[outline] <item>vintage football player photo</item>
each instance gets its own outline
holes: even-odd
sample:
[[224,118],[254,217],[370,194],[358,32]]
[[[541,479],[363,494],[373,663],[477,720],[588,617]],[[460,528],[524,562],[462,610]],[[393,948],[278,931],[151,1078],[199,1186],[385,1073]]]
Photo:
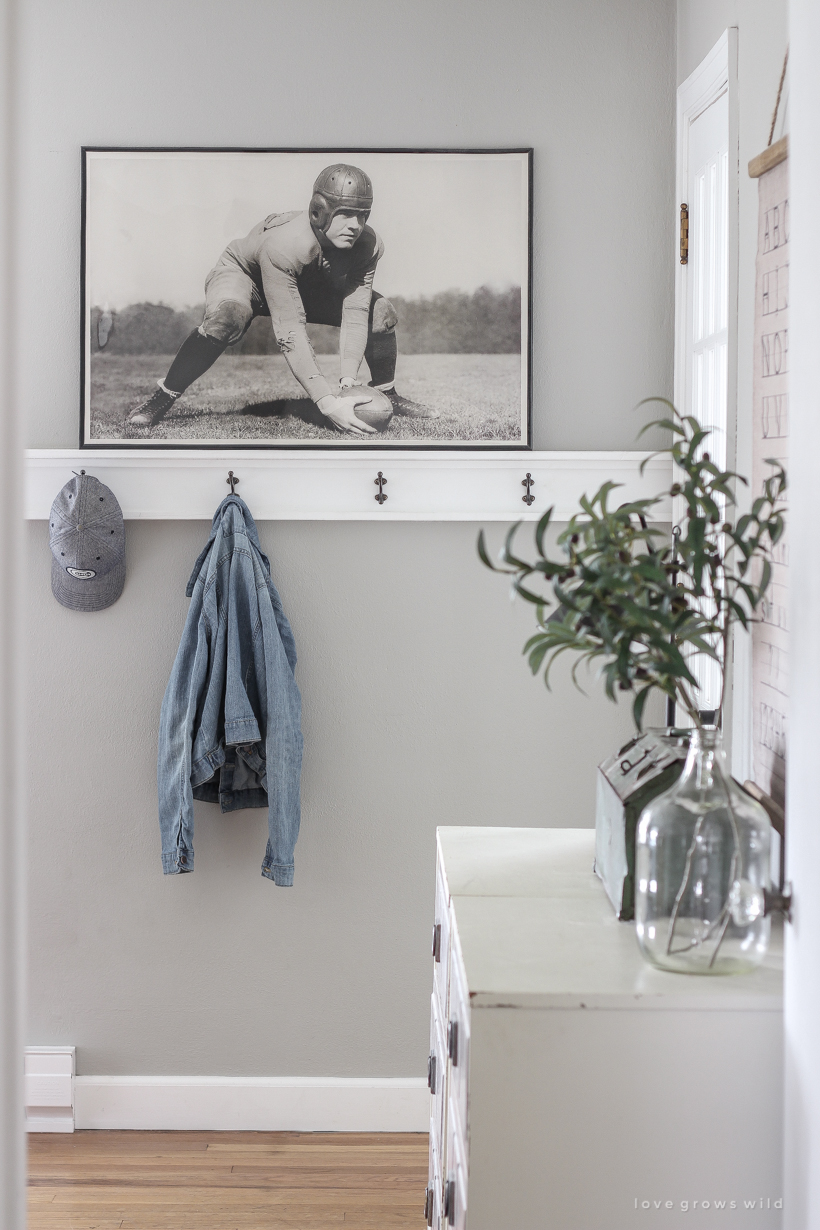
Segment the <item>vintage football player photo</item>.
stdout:
[[265,447],[530,448],[531,151],[217,150],[85,149],[83,153],[83,324],[81,445],[88,447]]

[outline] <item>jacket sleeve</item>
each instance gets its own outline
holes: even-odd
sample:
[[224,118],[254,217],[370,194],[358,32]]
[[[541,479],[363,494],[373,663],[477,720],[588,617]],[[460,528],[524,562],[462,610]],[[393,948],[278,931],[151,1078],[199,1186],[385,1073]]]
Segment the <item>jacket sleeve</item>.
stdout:
[[329,383],[319,370],[306,328],[306,315],[296,279],[298,271],[293,259],[267,245],[260,256],[260,269],[266,301],[270,314],[275,338],[293,374],[315,403],[332,392]]
[[342,377],[356,378],[361,366],[367,344],[369,325],[369,315],[373,283],[378,257],[376,255],[370,263],[352,282],[345,296],[342,311],[340,342],[340,373]]
[[285,654],[292,674],[295,673],[297,658],[295,640],[288,620],[285,614],[280,597],[268,570],[266,577],[267,590],[270,596],[274,617]]
[[[300,789],[303,740],[301,729],[301,696],[294,677],[295,647],[290,627],[276,595],[275,603],[269,586],[257,584],[263,645],[266,722],[265,756],[268,805],[269,836],[261,874],[281,886],[292,886],[294,873],[294,851],[300,828]],[[261,570],[257,561],[257,577],[261,581]]]
[[193,795],[191,783],[192,740],[196,713],[206,685],[210,647],[211,631],[201,605],[202,589],[199,585],[192,601],[179,647],[163,700],[160,718],[158,760],[159,817],[162,847],[163,874],[176,874],[193,871],[194,862],[193,839]]

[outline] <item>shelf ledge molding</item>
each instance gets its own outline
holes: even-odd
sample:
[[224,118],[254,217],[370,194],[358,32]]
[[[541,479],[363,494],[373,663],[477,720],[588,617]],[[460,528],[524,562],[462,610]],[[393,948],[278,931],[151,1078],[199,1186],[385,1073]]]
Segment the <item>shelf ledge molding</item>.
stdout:
[[[242,453],[237,451],[29,449],[26,454],[25,516],[28,520],[48,519],[52,501],[73,473],[84,469],[112,488],[127,520],[209,520],[227,492],[227,470],[233,470],[240,480],[238,490],[257,520],[452,521],[534,521],[552,504],[556,521],[566,521],[577,509],[580,495],[592,495],[607,479],[622,485],[612,497],[618,503],[656,494],[671,485],[670,459],[637,451],[489,453],[454,452],[432,454],[400,453],[374,449],[341,455],[303,451]],[[672,504],[667,500],[656,508],[654,520],[669,523]],[[534,503],[528,507],[523,501],[525,474],[532,475]],[[384,473],[386,502],[378,504],[377,471]],[[649,457],[642,476],[639,465]]]

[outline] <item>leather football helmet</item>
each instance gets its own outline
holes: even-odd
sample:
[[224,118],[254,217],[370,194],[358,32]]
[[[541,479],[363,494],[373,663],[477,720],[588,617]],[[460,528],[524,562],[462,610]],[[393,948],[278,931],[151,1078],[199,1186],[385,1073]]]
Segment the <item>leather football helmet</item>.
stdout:
[[316,179],[309,208],[310,221],[314,228],[325,233],[334,215],[341,210],[349,210],[369,215],[373,201],[373,192],[371,180],[365,172],[349,164],[334,164],[324,169]]

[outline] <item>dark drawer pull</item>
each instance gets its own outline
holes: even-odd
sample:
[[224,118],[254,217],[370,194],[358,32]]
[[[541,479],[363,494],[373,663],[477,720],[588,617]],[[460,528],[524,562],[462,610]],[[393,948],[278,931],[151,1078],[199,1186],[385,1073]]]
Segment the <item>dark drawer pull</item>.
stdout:
[[431,1228],[433,1224],[434,1204],[434,1195],[433,1188],[428,1186],[425,1192],[425,1199],[424,1214],[427,1226]]
[[436,1088],[437,1062],[435,1053],[431,1053],[428,1059],[428,1073],[427,1082],[431,1093],[434,1097],[436,1093]]
[[455,1180],[450,1180],[444,1184],[443,1199],[443,1212],[448,1224],[452,1227],[455,1223]]
[[432,954],[436,962],[440,964],[441,956],[441,924],[436,924],[433,929],[432,950]]
[[458,1020],[450,1022],[448,1029],[448,1055],[454,1067],[458,1065]]

